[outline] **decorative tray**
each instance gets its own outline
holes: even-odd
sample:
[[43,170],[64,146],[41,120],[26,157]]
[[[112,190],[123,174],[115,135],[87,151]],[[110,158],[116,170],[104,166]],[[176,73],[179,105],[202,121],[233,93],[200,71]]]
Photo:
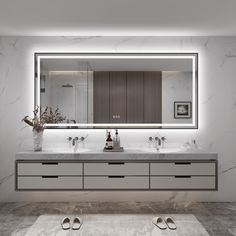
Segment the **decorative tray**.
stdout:
[[103,152],[124,152],[124,148],[122,147],[118,148],[108,149],[106,149],[104,147]]

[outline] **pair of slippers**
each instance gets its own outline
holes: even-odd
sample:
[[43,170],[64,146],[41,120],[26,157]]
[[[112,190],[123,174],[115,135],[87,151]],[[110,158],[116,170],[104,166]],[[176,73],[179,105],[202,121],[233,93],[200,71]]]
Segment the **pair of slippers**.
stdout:
[[152,223],[162,230],[168,229],[167,228],[167,227],[172,230],[176,230],[177,227],[176,226],[173,219],[170,217],[165,217],[164,220],[160,217],[155,217],[154,219],[153,217]]
[[82,220],[78,217],[75,217],[72,222],[70,219],[71,218],[66,217],[64,218],[63,218],[61,222],[61,226],[63,230],[67,230],[71,228],[71,229],[75,230],[79,230],[82,224]]

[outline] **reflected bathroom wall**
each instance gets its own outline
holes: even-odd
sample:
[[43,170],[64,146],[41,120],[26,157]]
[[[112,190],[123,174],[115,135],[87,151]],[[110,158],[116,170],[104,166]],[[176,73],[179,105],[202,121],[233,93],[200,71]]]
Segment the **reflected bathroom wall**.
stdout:
[[59,110],[66,118],[65,123],[93,123],[93,71],[53,71],[44,71],[41,75],[41,85],[40,94],[41,106],[45,107],[48,106],[54,109],[59,108]]
[[183,72],[184,71],[163,71],[162,74],[162,90],[165,91],[162,95],[162,120],[166,123],[192,123],[192,117],[186,120],[186,118],[180,118],[176,119],[174,115],[174,102],[179,101],[187,101],[191,102],[192,100],[192,73],[187,71]]

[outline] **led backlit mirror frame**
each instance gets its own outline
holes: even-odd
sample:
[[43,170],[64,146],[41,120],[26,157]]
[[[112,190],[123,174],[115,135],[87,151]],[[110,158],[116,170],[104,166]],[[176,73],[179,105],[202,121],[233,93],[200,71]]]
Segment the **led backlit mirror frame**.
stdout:
[[147,123],[139,124],[136,123],[132,124],[119,124],[115,123],[101,124],[94,123],[88,124],[69,124],[65,123],[61,124],[46,124],[44,128],[51,129],[80,129],[84,128],[95,129],[108,128],[139,129],[198,129],[198,53],[44,53],[38,52],[34,54],[35,64],[35,84],[34,94],[35,96],[34,101],[35,105],[40,106],[40,73],[41,65],[40,61],[43,59],[55,59],[60,58],[67,59],[96,59],[94,58],[101,59],[120,59],[124,58],[135,59],[172,59],[188,59],[192,60],[192,71],[196,73],[192,73],[192,123],[177,123],[169,124],[162,123],[152,124]]

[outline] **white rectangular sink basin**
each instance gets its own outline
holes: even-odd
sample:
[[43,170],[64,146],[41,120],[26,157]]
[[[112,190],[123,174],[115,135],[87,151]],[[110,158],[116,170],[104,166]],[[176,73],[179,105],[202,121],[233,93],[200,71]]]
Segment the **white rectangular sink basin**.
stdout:
[[129,153],[174,153],[183,152],[187,151],[185,149],[177,148],[162,148],[158,150],[155,148],[145,148],[135,149],[131,148],[129,149],[125,149],[124,152]]
[[77,154],[84,153],[82,154],[87,153],[100,153],[104,151],[102,149],[98,149],[84,148],[78,148],[75,152],[73,148],[56,148],[54,149],[43,150],[42,152],[49,153],[67,154]]
[[176,153],[183,153],[194,152],[198,152],[201,150],[188,150],[181,148],[162,148],[158,150],[155,148],[130,148],[124,149],[124,152],[103,152],[103,149],[82,148],[78,148],[75,153],[73,148],[58,148],[53,149],[43,150],[42,153],[48,153],[67,154],[80,154],[93,153],[97,153],[102,154],[100,153],[109,154],[140,154],[138,153],[143,154],[148,153],[153,154],[157,154]]

